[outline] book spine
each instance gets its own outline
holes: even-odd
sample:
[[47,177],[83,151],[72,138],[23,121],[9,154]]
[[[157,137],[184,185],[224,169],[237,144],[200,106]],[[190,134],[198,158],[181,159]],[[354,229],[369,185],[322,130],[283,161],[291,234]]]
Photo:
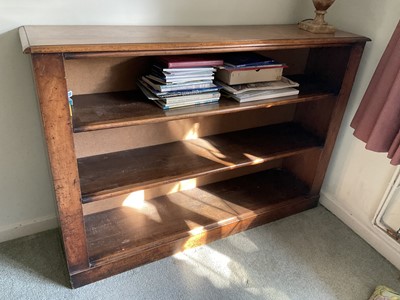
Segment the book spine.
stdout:
[[247,71],[261,70],[268,69],[283,68],[281,69],[287,68],[287,65],[281,64],[273,64],[269,65],[252,66],[242,67],[232,67],[230,66],[222,68],[220,69],[223,69],[229,72],[236,71],[234,72]]
[[214,87],[216,86],[212,83],[206,83],[202,84],[184,85],[180,85],[162,86],[161,84],[160,89],[160,91],[163,92],[173,91],[188,90],[206,88]]
[[205,61],[187,61],[165,62],[167,68],[184,68],[203,67],[207,67],[218,66],[223,64],[223,61],[221,60],[213,60],[207,61],[209,60]]
[[170,92],[158,93],[157,96],[165,98],[171,97],[188,96],[193,95],[197,95],[212,92],[216,92],[220,89],[218,87],[214,87],[212,88],[195,89],[189,90],[185,90],[174,92]]
[[182,105],[172,105],[164,104],[161,102],[159,102],[157,101],[160,106],[165,110],[167,110],[175,108],[181,108],[190,106],[194,106],[199,105],[217,103],[219,100],[219,96],[218,98],[214,98],[203,101],[199,101],[187,103],[183,103]]
[[161,100],[165,102],[167,104],[177,104],[185,102],[201,101],[206,100],[212,98],[218,98],[220,97],[220,93],[218,92],[214,93],[205,93],[196,95],[184,96],[180,96],[176,97],[168,98],[161,97]]

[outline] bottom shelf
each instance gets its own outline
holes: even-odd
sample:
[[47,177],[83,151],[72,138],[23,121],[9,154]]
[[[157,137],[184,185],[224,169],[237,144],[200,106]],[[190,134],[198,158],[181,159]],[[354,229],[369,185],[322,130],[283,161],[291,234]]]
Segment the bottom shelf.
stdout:
[[307,197],[308,187],[286,170],[274,169],[219,182],[137,203],[133,203],[132,207],[126,206],[86,216],[85,223],[90,261],[92,267],[98,267],[123,258],[131,257],[131,267],[159,259],[188,248],[195,247],[230,235],[307,209],[316,205],[317,197],[312,199]]

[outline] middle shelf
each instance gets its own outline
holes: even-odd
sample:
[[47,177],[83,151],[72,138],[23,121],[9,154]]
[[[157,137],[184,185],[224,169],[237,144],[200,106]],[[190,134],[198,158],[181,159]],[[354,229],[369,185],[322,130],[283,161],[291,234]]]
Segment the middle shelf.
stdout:
[[249,166],[302,153],[323,146],[323,141],[303,128],[299,123],[286,123],[255,128],[181,141],[129,150],[87,157],[78,159],[78,164],[82,196],[82,201],[86,203],[124,194],[165,184],[220,172],[241,167]]

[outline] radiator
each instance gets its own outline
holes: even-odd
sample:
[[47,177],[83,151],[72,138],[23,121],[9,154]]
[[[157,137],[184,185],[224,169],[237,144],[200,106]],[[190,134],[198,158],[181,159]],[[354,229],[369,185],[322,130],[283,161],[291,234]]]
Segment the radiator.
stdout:
[[391,237],[391,238],[398,243],[397,247],[400,247],[400,166],[398,166],[395,171],[393,176],[385,193],[379,206],[373,221],[373,225],[377,227]]

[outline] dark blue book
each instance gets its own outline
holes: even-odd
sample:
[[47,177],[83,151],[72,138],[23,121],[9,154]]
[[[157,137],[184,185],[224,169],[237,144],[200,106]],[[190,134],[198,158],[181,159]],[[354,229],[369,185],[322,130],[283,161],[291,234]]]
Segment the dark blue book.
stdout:
[[272,64],[277,64],[277,62],[270,58],[254,52],[239,52],[235,53],[228,53],[223,56],[224,61],[224,65],[235,68],[242,68],[251,67],[264,66]]

